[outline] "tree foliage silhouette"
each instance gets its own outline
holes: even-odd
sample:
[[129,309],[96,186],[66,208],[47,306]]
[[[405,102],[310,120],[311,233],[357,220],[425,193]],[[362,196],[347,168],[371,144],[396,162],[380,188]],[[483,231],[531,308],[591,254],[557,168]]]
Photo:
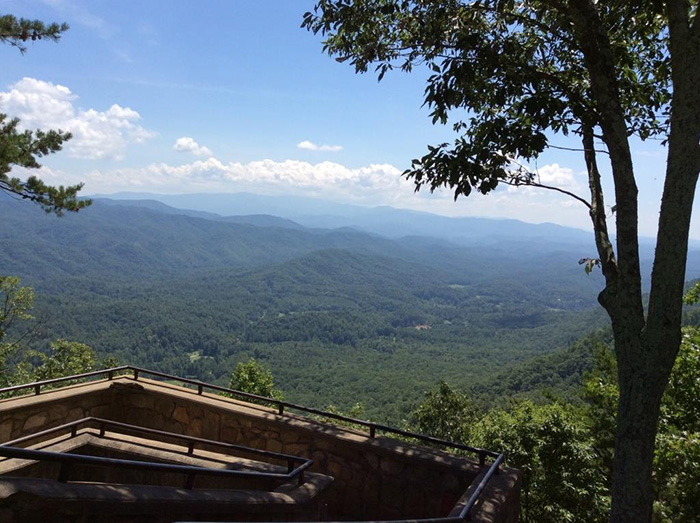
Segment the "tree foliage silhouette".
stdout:
[[[487,194],[502,184],[534,186],[566,193],[584,205],[592,220],[598,257],[589,268],[599,265],[607,282],[598,299],[611,318],[616,348],[620,388],[613,476],[611,522],[650,522],[653,502],[652,467],[660,403],[681,343],[681,308],[690,219],[700,163],[700,96],[700,26],[697,3],[680,0],[655,1],[533,0],[518,2],[507,0],[356,0],[321,0],[304,18],[302,26],[325,37],[324,50],[362,73],[373,67],[380,79],[396,67],[407,72],[418,66],[431,70],[424,95],[434,123],[451,123],[457,135],[453,143],[432,146],[403,173],[419,188],[449,187],[456,197],[476,191]],[[638,239],[638,192],[630,146],[630,137],[663,140],[668,153],[648,311],[643,308]],[[587,168],[590,192],[586,197],[545,183],[526,166],[543,154],[556,134],[577,136]],[[609,163],[614,190],[615,247],[609,235],[602,181],[598,163],[601,154]]]

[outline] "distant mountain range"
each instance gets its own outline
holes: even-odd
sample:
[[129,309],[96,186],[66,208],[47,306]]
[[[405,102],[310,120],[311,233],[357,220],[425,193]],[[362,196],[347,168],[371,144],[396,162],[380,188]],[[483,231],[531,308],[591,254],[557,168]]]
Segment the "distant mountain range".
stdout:
[[[111,277],[135,278],[176,277],[197,271],[225,268],[251,268],[284,261],[321,249],[335,248],[397,258],[452,272],[455,276],[471,278],[495,277],[556,280],[561,273],[580,281],[579,258],[596,255],[591,235],[583,231],[550,224],[531,224],[519,221],[482,218],[453,218],[386,207],[369,208],[302,198],[286,198],[244,194],[145,195],[134,193],[119,193],[117,199],[94,197],[94,204],[76,215],[68,214],[59,219],[46,215],[38,207],[0,196],[0,220],[13,226],[0,230],[0,271],[35,278],[109,273]],[[687,279],[700,277],[700,250],[690,248]],[[650,245],[642,244],[642,268],[649,272],[653,251]],[[590,288],[600,288],[601,283],[596,275],[584,279]]]
[[592,234],[578,229],[564,227],[550,223],[533,224],[511,219],[476,218],[472,217],[454,218],[423,212],[393,208],[388,206],[370,207],[336,203],[318,199],[288,196],[268,196],[246,193],[165,195],[145,193],[118,193],[104,197],[114,200],[140,201],[139,205],[148,205],[155,209],[155,204],[145,202],[159,202],[181,210],[205,212],[222,216],[269,215],[287,219],[305,227],[333,229],[343,227],[349,227],[392,238],[407,236],[426,236],[466,244],[478,240],[482,242],[495,242],[514,239],[526,240],[531,239],[563,242],[568,244],[592,242]]
[[172,207],[154,199],[137,200],[131,199],[124,199],[124,200],[105,198],[94,198],[94,200],[106,205],[137,207],[152,210],[166,214],[174,214],[234,223],[241,223],[266,227],[278,227],[296,229],[300,229],[304,227],[290,220],[267,214],[253,214],[229,216],[222,216],[216,213],[189,209]]
[[[551,251],[564,250],[577,253],[580,258],[597,256],[592,233],[584,230],[547,223],[534,224],[518,220],[474,217],[450,217],[386,206],[370,207],[332,202],[320,199],[291,196],[272,196],[247,193],[166,195],[162,194],[125,192],[106,196],[97,195],[93,197],[118,205],[136,205],[166,212],[253,225],[289,228],[336,229],[348,228],[393,239],[413,237],[419,242],[441,240],[465,247],[502,249],[506,251],[519,250],[523,255],[531,253],[544,254]],[[640,237],[640,254],[644,277],[650,273],[655,243],[654,238]],[[690,240],[687,280],[700,277],[700,241]]]
[[[0,196],[0,274],[18,275],[36,290],[36,316],[41,319],[35,346],[60,337],[88,343],[102,354],[116,355],[122,361],[223,383],[237,361],[253,356],[267,361],[290,399],[323,406],[319,398],[347,407],[364,400],[370,414],[400,420],[437,379],[444,378],[462,387],[479,382],[482,399],[496,393],[487,378],[498,373],[513,377],[531,358],[555,351],[607,322],[595,298],[604,284],[598,271],[586,276],[577,260],[594,253],[590,234],[554,225],[479,218],[452,218],[385,207],[368,208],[303,199],[240,195],[143,196],[122,194],[116,199],[95,198],[92,207],[59,218],[44,213],[38,206]],[[700,276],[700,252],[691,249],[688,262],[688,279]],[[651,250],[645,247],[643,263],[649,269]]]

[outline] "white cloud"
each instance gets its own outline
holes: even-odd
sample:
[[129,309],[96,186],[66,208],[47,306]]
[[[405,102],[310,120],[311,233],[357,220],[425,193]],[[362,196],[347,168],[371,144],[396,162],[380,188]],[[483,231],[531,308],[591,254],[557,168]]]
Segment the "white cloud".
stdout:
[[295,160],[275,161],[268,159],[248,163],[234,162],[225,163],[214,157],[177,165],[154,163],[139,168],[101,169],[85,173],[80,177],[86,184],[86,192],[111,192],[136,188],[158,192],[186,192],[209,191],[234,192],[243,191],[285,194],[299,194],[345,200],[378,205],[396,202],[399,198],[414,194],[412,185],[400,177],[401,170],[389,164],[373,164],[358,168],[350,168],[334,162],[323,162],[315,164]]
[[[531,187],[501,188],[486,196],[475,193],[466,198],[461,196],[455,203],[451,190],[439,190],[432,194],[426,189],[414,193],[414,184],[401,176],[401,170],[391,164],[372,164],[357,168],[350,168],[334,162],[310,163],[296,160],[276,161],[268,159],[247,163],[222,161],[213,157],[177,165],[154,163],[138,168],[103,169],[82,173],[57,171],[44,167],[39,172],[31,171],[52,184],[85,182],[84,194],[126,191],[141,191],[161,193],[234,192],[248,192],[276,195],[295,195],[322,198],[363,205],[388,205],[453,216],[475,216],[513,218],[531,222],[548,221],[587,229],[590,225],[587,209],[571,198],[551,191]],[[554,176],[558,168],[540,168],[541,173]],[[18,176],[27,176],[30,170],[16,170]]]
[[305,150],[315,151],[319,151],[336,152],[340,151],[344,148],[340,145],[318,145],[310,141],[306,140],[297,144],[297,148]]
[[174,150],[180,152],[188,152],[193,154],[197,156],[206,156],[210,157],[214,155],[208,147],[204,146],[200,146],[195,140],[190,137],[182,137],[177,139],[173,147]]
[[573,170],[569,168],[563,167],[556,163],[553,164],[546,165],[537,169],[536,172],[539,176],[540,183],[566,189],[576,189],[579,185],[575,178]]
[[[249,192],[271,194],[293,194],[318,197],[369,205],[393,205],[452,215],[504,216],[533,221],[565,221],[569,223],[587,223],[588,216],[584,206],[571,205],[571,198],[551,191],[530,187],[504,187],[487,196],[474,194],[468,198],[460,198],[454,204],[452,191],[441,190],[431,194],[427,188],[415,193],[413,183],[401,176],[401,169],[389,164],[373,164],[353,169],[335,162],[312,163],[295,160],[276,161],[268,159],[247,163],[222,161],[214,156],[182,164],[153,163],[137,168],[95,170],[79,176],[86,184],[86,191],[103,193],[137,189],[158,192]],[[568,169],[553,165],[539,168],[542,182],[553,183],[558,180],[569,183],[575,174]]]
[[156,135],[136,123],[141,119],[139,112],[115,104],[105,111],[90,109],[85,110],[75,106],[76,96],[67,87],[31,78],[24,78],[11,86],[9,91],[0,92],[0,110],[14,117],[20,118],[22,129],[59,129],[72,132],[73,138],[65,144],[69,155],[76,158],[93,159],[122,159],[128,144],[140,144]]

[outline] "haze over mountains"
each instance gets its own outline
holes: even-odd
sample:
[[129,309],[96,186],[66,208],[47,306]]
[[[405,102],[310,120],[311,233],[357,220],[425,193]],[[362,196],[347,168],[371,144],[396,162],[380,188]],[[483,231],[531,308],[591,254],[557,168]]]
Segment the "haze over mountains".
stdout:
[[[585,275],[577,260],[594,252],[588,233],[550,224],[534,225],[512,220],[453,218],[389,208],[365,208],[307,199],[230,195],[147,196],[119,194],[113,199],[96,198],[92,206],[79,213],[57,218],[23,202],[0,197],[0,220],[11,225],[0,230],[0,273],[21,275],[23,284],[35,286],[39,327],[34,343],[40,349],[46,341],[60,337],[88,343],[101,354],[177,374],[224,383],[236,362],[255,356],[271,368],[289,399],[319,405],[320,400],[347,408],[359,400],[366,403],[368,415],[396,421],[409,412],[425,390],[444,377],[462,388],[479,383],[484,391],[492,377],[540,356],[557,351],[607,321],[595,301],[603,282],[599,273]],[[689,279],[700,275],[697,251],[689,256]]]
[[405,236],[426,236],[464,243],[474,240],[493,240],[517,238],[558,240],[566,243],[590,240],[593,235],[587,232],[550,223],[531,224],[516,220],[485,218],[452,218],[429,213],[394,208],[386,206],[370,207],[338,203],[319,199],[288,196],[270,196],[247,193],[162,195],[149,193],[116,193],[107,197],[113,200],[140,201],[139,205],[152,205],[157,208],[156,201],[178,209],[213,213],[222,216],[266,215],[284,218],[306,227],[317,228],[330,228],[351,227],[393,238]]
[[[496,248],[505,255],[529,252],[544,254],[562,249],[578,256],[577,260],[584,257],[597,257],[593,236],[590,231],[548,223],[533,224],[518,220],[474,217],[452,217],[386,206],[370,207],[333,202],[326,200],[293,196],[274,196],[245,193],[205,194],[166,194],[123,192],[105,196],[97,195],[92,198],[116,205],[134,205],[170,214],[174,213],[236,223],[287,228],[336,229],[348,228],[393,239],[415,236],[431,240],[446,240],[452,244],[478,249]],[[655,243],[654,238],[640,237],[640,251],[643,277],[648,284]],[[687,280],[700,276],[700,242],[691,240],[687,268]]]

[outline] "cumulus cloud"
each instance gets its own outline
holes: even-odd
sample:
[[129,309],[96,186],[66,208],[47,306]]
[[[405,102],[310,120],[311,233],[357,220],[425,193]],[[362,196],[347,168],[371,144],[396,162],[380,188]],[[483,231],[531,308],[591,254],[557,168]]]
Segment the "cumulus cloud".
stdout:
[[538,168],[536,172],[539,176],[539,179],[542,184],[560,187],[561,188],[570,189],[577,188],[579,184],[575,178],[573,169],[562,167],[559,164],[555,163]]
[[213,156],[212,151],[208,147],[199,145],[195,140],[190,137],[182,137],[177,139],[173,147],[174,150],[180,152],[188,152],[193,154],[197,156]]
[[67,87],[31,78],[24,78],[10,86],[10,91],[0,92],[0,111],[19,118],[24,129],[59,129],[72,132],[73,138],[65,145],[69,155],[76,158],[93,159],[122,159],[128,144],[141,144],[156,134],[137,124],[141,118],[140,114],[133,109],[115,104],[105,111],[78,108],[75,104],[78,97]]
[[[414,192],[414,184],[401,176],[401,170],[391,164],[372,164],[357,168],[350,168],[335,162],[312,163],[294,160],[276,161],[268,159],[246,163],[221,161],[213,156],[181,164],[153,163],[141,167],[94,170],[80,173],[55,170],[46,167],[31,172],[54,184],[73,184],[81,181],[86,183],[84,194],[126,191],[146,191],[159,193],[234,192],[248,192],[277,195],[296,195],[321,198],[364,205],[388,205],[453,216],[475,216],[512,218],[533,222],[554,221],[561,224],[585,228],[589,226],[588,212],[580,203],[558,193],[533,187],[501,188],[488,195],[473,194],[467,198],[461,197],[455,202],[450,190]],[[541,168],[547,180],[563,180],[560,168]],[[31,174],[28,169],[15,172],[21,177]]]
[[399,169],[389,164],[373,164],[358,168],[350,168],[334,162],[323,162],[315,164],[295,160],[275,161],[268,159],[246,163],[236,162],[224,162],[214,157],[177,165],[162,163],[153,163],[139,168],[107,169],[94,170],[83,174],[82,178],[86,183],[86,190],[96,192],[111,192],[134,189],[171,193],[174,187],[180,192],[216,191],[227,192],[247,191],[274,194],[296,194],[309,196],[326,197],[376,205],[394,203],[402,197],[413,194],[413,185],[401,178]]
[[307,140],[297,143],[297,148],[304,150],[317,151],[337,152],[342,150],[344,148],[340,145],[319,145]]
[[[246,163],[238,162],[226,162],[212,156],[183,164],[154,163],[136,168],[94,170],[80,176],[86,183],[86,190],[96,192],[115,192],[123,190],[147,190],[155,192],[248,192],[272,194],[296,194],[370,205],[392,205],[445,214],[460,215],[504,216],[534,221],[547,221],[556,207],[559,218],[570,215],[572,224],[579,216],[585,221],[588,215],[570,204],[571,198],[550,191],[529,187],[504,187],[487,196],[474,195],[454,203],[452,192],[448,190],[437,191],[431,194],[427,189],[415,193],[413,183],[401,176],[402,170],[390,164],[372,164],[362,167],[350,168],[339,163],[327,161],[316,164],[297,160],[276,161],[268,159]],[[554,164],[539,168],[541,182],[566,187],[577,182],[574,173],[569,169]]]

